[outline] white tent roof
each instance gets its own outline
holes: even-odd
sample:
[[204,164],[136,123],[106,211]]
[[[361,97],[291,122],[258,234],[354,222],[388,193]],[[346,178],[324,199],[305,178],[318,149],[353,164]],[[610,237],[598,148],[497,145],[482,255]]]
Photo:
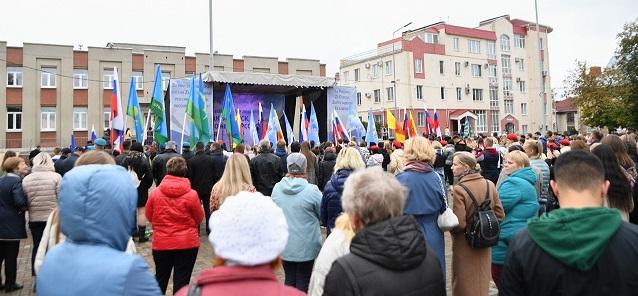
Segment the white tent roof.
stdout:
[[203,80],[207,82],[234,83],[239,84],[270,85],[279,86],[298,87],[302,88],[311,87],[332,87],[336,85],[335,79],[330,77],[316,76],[289,75],[262,73],[238,72],[229,72],[209,71],[204,73]]

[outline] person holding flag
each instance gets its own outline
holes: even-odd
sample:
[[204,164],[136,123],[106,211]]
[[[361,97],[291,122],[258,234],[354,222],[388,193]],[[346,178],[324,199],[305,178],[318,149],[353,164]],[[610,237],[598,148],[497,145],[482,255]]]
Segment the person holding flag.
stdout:
[[153,89],[151,96],[151,104],[150,108],[152,113],[153,113],[155,125],[153,129],[153,137],[158,144],[161,145],[165,144],[168,140],[168,132],[167,127],[165,110],[164,103],[164,94],[162,85],[162,81],[161,70],[160,65],[156,65],[155,74]]
[[129,95],[126,114],[133,118],[135,127],[136,137],[137,142],[142,143],[144,135],[142,118],[141,111],[137,94],[135,83],[135,78],[131,77],[130,89],[129,90]]

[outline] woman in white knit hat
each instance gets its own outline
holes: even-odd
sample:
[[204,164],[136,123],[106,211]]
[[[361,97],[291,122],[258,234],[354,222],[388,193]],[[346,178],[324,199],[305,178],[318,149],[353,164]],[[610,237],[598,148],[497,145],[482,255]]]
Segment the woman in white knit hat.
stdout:
[[281,257],[288,239],[288,227],[283,211],[269,198],[265,197],[259,192],[254,193],[243,191],[235,196],[229,197],[211,217],[210,222],[211,233],[209,238],[215,254],[214,267],[203,270],[198,277],[195,283],[182,289],[174,295],[185,296],[198,289],[199,295],[262,295],[266,296],[275,295],[306,295],[299,290],[280,284],[275,275],[274,270],[281,268],[282,261]]

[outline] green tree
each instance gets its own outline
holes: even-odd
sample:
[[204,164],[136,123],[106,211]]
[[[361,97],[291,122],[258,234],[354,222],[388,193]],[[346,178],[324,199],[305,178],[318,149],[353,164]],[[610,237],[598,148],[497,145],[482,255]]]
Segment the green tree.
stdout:
[[631,115],[629,127],[636,129],[638,128],[638,18],[634,22],[626,24],[625,25],[622,32],[617,35],[618,41],[618,48],[616,52],[617,68],[623,72],[624,83],[629,88],[626,100],[625,99],[626,107],[629,110]]

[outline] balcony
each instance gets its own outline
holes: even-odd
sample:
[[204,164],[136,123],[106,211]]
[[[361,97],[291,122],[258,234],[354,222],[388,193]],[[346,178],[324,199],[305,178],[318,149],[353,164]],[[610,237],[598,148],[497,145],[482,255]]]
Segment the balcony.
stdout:
[[402,52],[401,43],[396,43],[393,50],[392,45],[388,45],[380,47],[375,49],[360,53],[344,58],[340,60],[340,67],[345,67],[365,62],[371,60],[377,59],[383,57]]

